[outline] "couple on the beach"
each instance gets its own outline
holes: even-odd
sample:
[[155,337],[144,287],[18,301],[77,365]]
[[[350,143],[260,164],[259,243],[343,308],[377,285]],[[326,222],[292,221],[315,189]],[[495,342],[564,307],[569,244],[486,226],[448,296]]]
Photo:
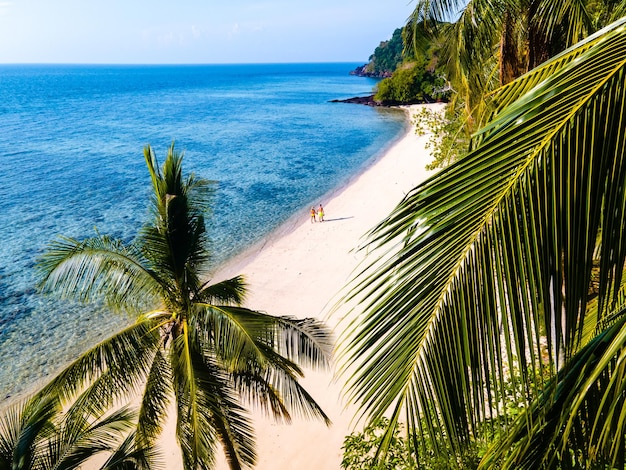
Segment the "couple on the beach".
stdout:
[[316,222],[316,221],[323,222],[324,220],[324,210],[321,203],[320,203],[317,213],[318,220],[316,220],[316,211],[314,207],[311,207],[310,213],[311,215],[311,223]]

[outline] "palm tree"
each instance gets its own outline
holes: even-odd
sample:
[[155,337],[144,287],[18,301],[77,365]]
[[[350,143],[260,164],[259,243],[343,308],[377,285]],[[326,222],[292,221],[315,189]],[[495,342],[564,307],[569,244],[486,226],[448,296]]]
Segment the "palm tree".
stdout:
[[[626,14],[626,3],[616,0],[418,0],[406,26],[405,41],[408,48],[418,47],[422,42],[419,37],[426,31],[439,35],[443,44],[441,61],[447,75],[457,93],[453,99],[461,101],[466,111],[468,132],[473,133],[483,126],[489,118],[491,111],[487,97],[494,89],[508,83],[591,34]],[[445,23],[451,18],[456,20],[453,24]]]
[[15,470],[72,470],[83,464],[96,455],[105,455],[106,459],[100,470],[115,470],[145,468],[154,457],[152,449],[137,449],[131,432],[125,440],[123,436],[132,430],[133,416],[128,410],[122,409],[105,417],[93,419],[75,414],[69,419],[64,419],[59,401],[51,397],[39,397],[35,396],[11,406],[0,418],[0,468]]
[[495,117],[476,137],[470,154],[417,186],[371,234],[367,249],[378,248],[380,254],[355,279],[348,301],[358,300],[363,311],[342,336],[344,371],[349,372],[351,400],[359,403],[364,416],[372,420],[388,415],[391,421],[378,455],[382,456],[400,421],[406,421],[414,450],[419,451],[419,437],[427,433],[459,452],[480,436],[485,424],[505,415],[507,386],[526,401],[525,412],[504,426],[506,431],[482,459],[482,468],[565,468],[574,467],[569,453],[585,464],[606,463],[622,468],[626,460],[626,394],[626,302],[623,288],[626,251],[626,22],[625,17],[506,86],[495,95]]
[[182,155],[176,152],[172,143],[161,170],[151,147],[145,147],[144,154],[152,182],[152,221],[143,228],[135,241],[130,245],[103,235],[80,241],[66,237],[54,242],[39,262],[42,290],[86,302],[103,298],[112,309],[137,313],[137,321],[89,350],[60,373],[42,392],[73,404],[67,413],[101,415],[125,398],[139,397],[139,407],[135,439],[139,447],[151,447],[159,435],[170,404],[174,406],[176,416],[176,436],[181,449],[185,468],[212,468],[218,443],[222,447],[231,468],[236,469],[255,464],[253,429],[244,405],[252,402],[278,419],[289,421],[293,413],[322,420],[328,424],[330,420],[297,380],[304,375],[301,366],[326,367],[330,354],[330,335],[326,328],[316,320],[274,316],[242,307],[247,289],[242,276],[212,284],[208,279],[210,268],[204,214],[208,211],[213,184],[192,176],[183,178]]

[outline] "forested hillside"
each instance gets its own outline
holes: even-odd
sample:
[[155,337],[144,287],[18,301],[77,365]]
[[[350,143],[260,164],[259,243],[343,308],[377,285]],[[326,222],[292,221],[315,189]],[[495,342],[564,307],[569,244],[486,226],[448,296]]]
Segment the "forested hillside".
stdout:
[[402,37],[403,28],[398,28],[393,32],[392,39],[385,41],[381,41],[380,45],[375,49],[373,54],[369,58],[369,62],[354,70],[351,74],[362,76],[378,77],[382,78],[391,76],[393,72],[403,60],[403,51],[404,45]]
[[445,76],[437,70],[439,48],[435,43],[429,42],[420,50],[405,47],[405,28],[398,28],[394,32],[390,40],[382,41],[370,57],[368,63],[350,72],[355,75],[383,78],[375,91],[374,101],[378,104],[390,105],[428,102],[447,98],[448,92],[447,82]]

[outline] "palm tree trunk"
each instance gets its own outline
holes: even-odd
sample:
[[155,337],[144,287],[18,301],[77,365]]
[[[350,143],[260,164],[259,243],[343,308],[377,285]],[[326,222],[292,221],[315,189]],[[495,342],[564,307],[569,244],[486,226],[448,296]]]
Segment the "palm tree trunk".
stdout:
[[553,39],[547,37],[546,31],[539,26],[540,16],[538,12],[539,6],[537,1],[529,1],[528,16],[528,66],[527,70],[531,70],[549,59],[556,52],[564,49],[565,45],[560,45],[556,47],[549,47],[559,42],[556,38],[559,37],[558,31],[552,31]]
[[500,47],[500,85],[504,85],[512,81],[523,74],[526,70],[523,61],[519,55],[519,49],[515,35],[515,23],[511,13],[507,11],[504,15],[502,33]]

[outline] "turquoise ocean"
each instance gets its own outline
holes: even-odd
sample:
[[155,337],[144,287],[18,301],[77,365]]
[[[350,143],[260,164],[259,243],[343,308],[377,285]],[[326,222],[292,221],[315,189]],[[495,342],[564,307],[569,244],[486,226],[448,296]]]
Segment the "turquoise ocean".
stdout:
[[82,351],[130,321],[103,308],[73,304],[37,294],[35,264],[48,243],[60,235],[82,238],[101,233],[130,241],[148,216],[149,178],[143,157],[143,147],[150,143],[161,163],[171,142],[185,154],[184,170],[217,182],[214,209],[208,223],[216,266],[262,239],[298,213],[307,219],[309,205],[324,203],[323,197],[358,173],[404,132],[406,123],[403,112],[329,101],[370,94],[376,80],[348,75],[357,63],[316,64],[157,66],[60,65],[0,65],[0,401],[20,395]]

